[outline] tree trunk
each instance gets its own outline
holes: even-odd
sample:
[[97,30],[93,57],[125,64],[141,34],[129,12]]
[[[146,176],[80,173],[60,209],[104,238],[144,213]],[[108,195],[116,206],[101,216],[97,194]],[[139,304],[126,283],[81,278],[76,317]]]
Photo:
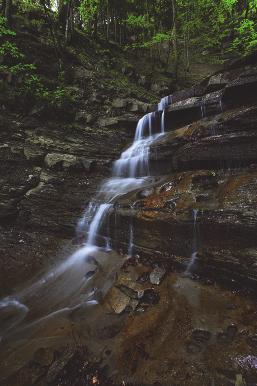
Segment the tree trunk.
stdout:
[[7,21],[7,24],[10,26],[12,22],[12,0],[5,0],[5,2],[4,15]]
[[70,0],[67,7],[66,23],[65,28],[65,39],[66,43],[70,41],[72,37],[73,27],[73,2],[74,1]]
[[68,9],[68,2],[64,0],[59,0],[58,5],[58,19],[59,25],[62,31],[65,32],[66,26],[67,15]]
[[174,62],[175,78],[177,81],[178,73],[178,51],[177,32],[177,17],[176,13],[177,9],[176,4],[176,0],[172,0],[172,4],[173,20],[173,28],[172,32],[174,37],[173,38],[173,42],[174,58]]
[[110,19],[109,10],[109,1],[107,0],[106,16],[107,20],[107,25],[106,36],[107,42],[109,39],[109,23]]
[[114,40],[117,41],[117,16],[115,11],[114,14]]
[[98,30],[98,13],[96,12],[94,16],[93,27],[93,36],[95,40],[97,38]]
[[60,44],[54,29],[54,24],[46,4],[46,1],[44,0],[40,0],[41,5],[43,6],[45,15],[49,23],[50,34],[52,38],[54,46],[55,54],[58,61],[60,72],[62,69],[62,62],[61,55]]

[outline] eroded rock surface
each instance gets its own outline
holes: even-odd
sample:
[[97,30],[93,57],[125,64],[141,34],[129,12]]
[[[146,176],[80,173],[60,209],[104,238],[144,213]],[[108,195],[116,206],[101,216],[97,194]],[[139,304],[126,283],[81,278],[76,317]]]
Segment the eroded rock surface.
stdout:
[[[1,377],[7,386],[29,385],[113,385],[210,386],[255,385],[257,381],[256,364],[256,305],[251,296],[256,294],[257,278],[257,248],[256,231],[257,145],[256,60],[249,65],[241,63],[207,79],[198,86],[173,94],[173,104],[167,108],[164,115],[167,132],[150,147],[150,167],[153,178],[146,189],[133,191],[117,200],[107,217],[108,223],[102,223],[99,237],[109,237],[114,250],[102,252],[101,261],[85,274],[92,287],[92,303],[83,303],[71,309],[67,307],[48,318],[42,318],[37,327],[16,336],[17,351],[12,348],[12,341],[5,341],[6,350],[1,353]],[[111,162],[132,139],[137,116],[151,108],[149,102],[135,100],[129,96],[107,102],[101,94],[92,93],[91,103],[105,103],[105,108],[113,108],[113,114],[97,115],[95,110],[88,111],[81,105],[75,123],[59,127],[54,124],[42,126],[34,119],[19,120],[12,116],[2,119],[1,171],[0,216],[2,231],[1,257],[4,268],[2,272],[3,291],[27,279],[44,269],[62,246],[66,252],[73,249],[71,241],[77,220],[90,196],[94,195],[101,180],[109,174]],[[128,256],[131,223],[133,226],[133,253]],[[92,73],[77,72],[77,77],[83,82],[84,77],[91,79]],[[108,284],[102,292],[96,290],[106,279]],[[104,254],[109,264],[109,271],[102,265]],[[83,241],[78,237],[73,239],[73,244],[79,244]],[[160,122],[161,112],[155,113]]]

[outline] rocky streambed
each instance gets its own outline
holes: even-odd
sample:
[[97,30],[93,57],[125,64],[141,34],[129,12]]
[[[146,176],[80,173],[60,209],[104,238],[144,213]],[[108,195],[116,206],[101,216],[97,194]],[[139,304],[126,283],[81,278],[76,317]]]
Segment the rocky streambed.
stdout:
[[[93,262],[93,267],[86,274],[92,293],[92,303],[69,308],[67,302],[61,312],[53,313],[50,318],[41,317],[38,323],[34,323],[34,316],[46,309],[53,295],[50,290],[40,299],[32,298],[30,307],[37,305],[28,324],[3,340],[1,354],[1,378],[4,385],[145,385],[186,386],[255,385],[257,381],[256,306],[255,302],[257,269],[256,218],[257,152],[256,132],[257,118],[257,73],[256,58],[252,56],[209,78],[196,87],[172,94],[172,104],[164,112],[166,133],[152,143],[149,149],[151,180],[148,186],[131,191],[117,200],[99,230],[99,242],[108,236],[113,251],[105,250]],[[25,131],[13,120],[14,135],[10,141],[6,131],[6,141],[0,150],[3,158],[2,231],[3,246],[2,251],[4,292],[15,288],[15,279],[31,279],[53,261],[53,253],[62,246],[66,254],[82,242],[80,235],[70,241],[83,205],[96,190],[101,179],[108,175],[111,161],[131,139],[137,115],[123,115],[118,111],[117,116],[100,121],[98,131],[91,134],[78,124],[76,133],[65,132],[65,141],[54,128],[43,131],[34,127]],[[115,100],[115,109],[121,109],[129,103]],[[10,184],[10,173],[4,167],[10,164],[14,183]],[[157,112],[155,118],[161,122],[161,114]],[[6,324],[10,323],[10,315],[6,315]],[[42,254],[42,245],[48,246]],[[89,154],[85,158],[85,145]]]

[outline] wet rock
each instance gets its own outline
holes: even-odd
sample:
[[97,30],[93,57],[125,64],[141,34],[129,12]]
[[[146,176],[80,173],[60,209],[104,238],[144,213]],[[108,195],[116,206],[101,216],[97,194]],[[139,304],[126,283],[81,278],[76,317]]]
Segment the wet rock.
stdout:
[[234,324],[232,324],[228,326],[225,331],[220,332],[217,337],[218,337],[218,340],[222,342],[227,343],[231,342],[236,336],[238,329],[236,325]]
[[165,202],[164,207],[165,208],[167,208],[173,210],[175,209],[177,204],[176,203],[177,199],[175,198],[170,200],[169,200]]
[[160,299],[160,297],[158,293],[153,289],[148,289],[144,290],[144,292],[142,298],[141,296],[140,302],[141,304],[154,305],[158,304]]
[[229,303],[226,308],[229,310],[234,310],[238,307],[233,303]]
[[192,338],[196,341],[199,342],[206,342],[210,340],[211,336],[211,335],[210,331],[202,329],[195,329],[192,334]]
[[192,178],[192,184],[198,187],[200,186],[206,188],[206,189],[211,188],[213,188],[218,185],[217,180],[215,173],[216,172],[212,172],[212,173],[196,175],[195,174]]
[[257,97],[256,94],[257,78],[257,74],[252,74],[248,75],[243,73],[240,76],[231,82],[225,87],[224,94],[224,100],[227,106],[231,107],[239,104],[248,102],[248,103],[256,101]]
[[160,267],[156,267],[150,274],[150,280],[151,284],[159,285],[162,281],[166,273],[166,271],[165,269]]
[[226,334],[228,338],[232,340],[233,339],[234,339],[238,331],[238,329],[236,325],[234,324],[232,324],[228,326],[226,330]]
[[84,276],[86,280],[89,280],[90,279],[96,274],[97,270],[93,270],[95,271],[89,271],[84,275],[86,276]]
[[62,353],[61,353],[59,358],[55,361],[52,364],[48,370],[46,378],[46,382],[48,383],[51,383],[55,381],[57,377],[71,359],[72,358],[74,354],[72,350],[66,350]]
[[246,383],[244,379],[243,378],[242,374],[238,374],[237,373],[236,378],[235,386],[246,386]]
[[[105,298],[105,303],[110,306],[113,311],[118,314],[120,314],[125,311],[128,307],[132,308],[133,310],[137,307],[138,303],[137,299],[136,294],[132,293],[132,295],[135,297],[131,298],[123,291],[116,287],[112,287],[108,293]],[[131,291],[128,292],[131,294]]]
[[34,362],[42,366],[47,367],[51,365],[54,359],[54,355],[53,350],[52,350],[49,348],[40,347],[34,354],[33,361]]
[[135,128],[137,124],[138,120],[140,117],[139,115],[129,114],[130,113],[117,117],[117,118],[119,126],[122,127],[126,128],[131,129],[133,130],[133,132],[131,132],[131,136],[133,139],[134,135],[134,131]]
[[99,337],[102,339],[111,339],[115,337],[115,336],[119,334],[123,327],[123,323],[122,318],[121,320],[114,322],[108,325],[103,327],[99,332]]
[[138,277],[137,282],[140,283],[145,283],[149,282],[150,275],[149,272],[144,272]]
[[152,188],[148,188],[150,189],[146,189],[141,191],[137,193],[138,198],[145,198],[153,194],[154,193],[154,189]]
[[203,194],[201,194],[197,196],[196,197],[196,202],[205,202],[209,200],[210,199],[210,195],[207,193]]
[[133,204],[133,209],[141,209],[145,207],[145,203],[143,201],[139,200],[140,201],[135,201]]
[[190,353],[197,353],[203,351],[206,347],[211,337],[211,335],[210,331],[202,329],[196,329],[192,332],[192,336],[190,341],[187,346],[187,351]]
[[252,335],[248,337],[248,342],[252,347],[257,348],[257,334],[253,335]]
[[144,291],[138,290],[140,291],[137,291],[133,289],[122,284],[117,284],[116,287],[127,296],[132,299],[137,300],[143,297]]

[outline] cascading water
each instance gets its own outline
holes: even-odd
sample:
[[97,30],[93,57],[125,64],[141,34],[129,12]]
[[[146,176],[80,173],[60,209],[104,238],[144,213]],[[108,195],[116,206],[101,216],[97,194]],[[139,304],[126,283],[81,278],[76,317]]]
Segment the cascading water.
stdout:
[[194,267],[194,266],[197,259],[197,246],[198,248],[197,242],[198,244],[197,235],[197,221],[198,209],[193,209],[193,241],[192,252],[190,260],[188,264],[185,273],[189,275]]
[[158,111],[164,111],[167,106],[172,104],[172,95],[168,95],[168,96],[163,97],[159,103],[158,104]]
[[133,254],[133,228],[132,219],[129,227],[129,238],[128,251],[128,255],[130,258]]
[[[150,176],[149,159],[150,145],[165,132],[165,109],[171,102],[171,95],[162,99],[158,106],[158,110],[162,110],[162,115],[158,112],[149,113],[139,120],[136,130],[134,141],[130,147],[122,153],[120,159],[115,162],[113,168],[113,177],[104,182],[95,198],[88,206],[82,218],[78,224],[78,231],[86,236],[81,248],[34,284],[12,297],[6,297],[0,301],[0,328],[1,326],[1,314],[6,320],[6,314],[11,313],[12,319],[12,324],[8,330],[22,322],[27,327],[29,323],[34,323],[58,314],[62,311],[66,313],[78,306],[80,300],[83,304],[88,301],[92,306],[92,287],[87,288],[87,272],[92,272],[92,264],[98,264],[95,256],[111,253],[109,239],[103,248],[98,244],[99,235],[102,226],[117,199],[121,196],[149,184]],[[129,253],[132,253],[133,235],[133,229],[131,223]],[[81,300],[81,293],[83,293],[83,299]]]

